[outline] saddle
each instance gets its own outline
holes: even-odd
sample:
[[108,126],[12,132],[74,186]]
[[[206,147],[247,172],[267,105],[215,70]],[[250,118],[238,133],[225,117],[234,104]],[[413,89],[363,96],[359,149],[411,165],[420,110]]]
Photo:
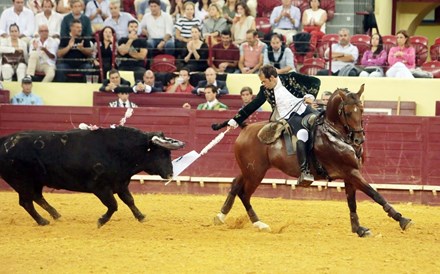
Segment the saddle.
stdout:
[[[296,153],[296,146],[297,138],[293,133],[291,127],[285,119],[282,119],[278,121],[270,122],[261,128],[257,135],[260,141],[265,144],[271,144],[275,142],[282,134],[285,141],[287,153],[288,155],[292,155]],[[315,124],[317,115],[312,113],[305,116],[302,120],[302,124],[309,132],[313,132],[313,128]]]

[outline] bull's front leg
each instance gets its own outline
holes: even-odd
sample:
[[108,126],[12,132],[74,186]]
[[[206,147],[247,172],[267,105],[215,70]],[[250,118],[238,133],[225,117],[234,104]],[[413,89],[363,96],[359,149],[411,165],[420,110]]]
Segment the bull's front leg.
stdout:
[[360,226],[358,217],[357,212],[356,193],[356,189],[354,188],[352,184],[345,182],[345,190],[347,198],[348,205],[350,212],[350,219],[352,230],[353,233],[357,233],[359,237],[367,237],[372,235],[369,229],[369,228],[364,227]]
[[104,188],[106,189],[100,189],[94,193],[100,200],[108,209],[107,212],[98,219],[98,228],[99,228],[109,221],[114,212],[117,211],[118,207],[117,202],[114,197],[112,191],[108,188]]
[[144,221],[145,219],[145,215],[141,213],[139,209],[136,206],[134,202],[133,196],[132,196],[127,187],[127,188],[119,192],[118,193],[119,198],[129,207],[133,214],[136,219],[140,222]]

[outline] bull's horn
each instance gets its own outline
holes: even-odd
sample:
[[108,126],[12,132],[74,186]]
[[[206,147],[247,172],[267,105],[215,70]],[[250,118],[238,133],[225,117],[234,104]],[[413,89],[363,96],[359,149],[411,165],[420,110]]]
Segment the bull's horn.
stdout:
[[174,150],[179,149],[185,146],[185,143],[181,141],[174,139],[165,137],[153,136],[151,140],[155,144],[171,150]]

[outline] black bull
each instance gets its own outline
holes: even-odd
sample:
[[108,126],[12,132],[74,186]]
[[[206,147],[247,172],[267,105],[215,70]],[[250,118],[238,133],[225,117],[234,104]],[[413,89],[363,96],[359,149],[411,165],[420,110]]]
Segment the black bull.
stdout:
[[163,133],[157,132],[142,132],[136,129],[124,127],[118,127],[114,129],[82,130],[73,130],[64,132],[42,131],[31,131],[21,132],[0,138],[0,175],[19,195],[19,203],[35,220],[40,226],[50,223],[35,210],[33,202],[35,202],[48,212],[54,220],[61,216],[43,197],[42,192],[44,186],[52,188],[91,193],[95,194],[108,209],[106,213],[98,220],[98,227],[108,222],[112,215],[117,209],[117,203],[114,197],[114,192],[130,208],[137,220],[142,221],[145,217],[134,204],[134,200],[128,188],[132,176],[142,171],[159,175],[163,178],[171,178],[173,173],[170,149],[177,149],[183,147],[183,142],[164,137]]

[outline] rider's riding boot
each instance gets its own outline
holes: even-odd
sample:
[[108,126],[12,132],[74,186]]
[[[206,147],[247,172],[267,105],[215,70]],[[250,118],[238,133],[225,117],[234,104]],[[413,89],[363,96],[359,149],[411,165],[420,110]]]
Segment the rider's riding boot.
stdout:
[[314,179],[313,175],[311,174],[310,173],[307,160],[307,148],[306,143],[300,140],[299,139],[296,143],[297,156],[298,162],[300,168],[301,174],[298,180],[297,184],[301,186],[307,187],[311,185],[313,183]]

